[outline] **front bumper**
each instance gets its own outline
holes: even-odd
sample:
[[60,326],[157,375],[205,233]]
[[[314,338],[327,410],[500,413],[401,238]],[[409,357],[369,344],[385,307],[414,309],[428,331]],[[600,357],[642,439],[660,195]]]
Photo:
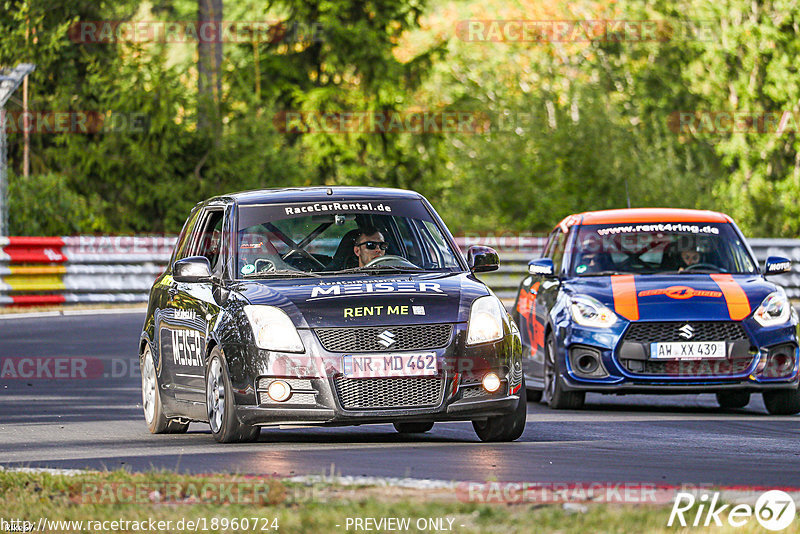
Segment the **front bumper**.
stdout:
[[[234,393],[237,417],[242,423],[260,426],[285,425],[327,425],[331,426],[402,422],[426,422],[472,420],[512,413],[518,403],[522,377],[521,368],[521,343],[518,334],[510,332],[500,341],[469,347],[465,345],[466,325],[456,324],[450,344],[443,348],[422,350],[436,355],[438,374],[431,378],[344,378],[342,371],[342,354],[325,351],[312,331],[304,330],[299,332],[307,351],[301,355],[269,352],[244,345],[227,346],[225,350]],[[436,388],[435,398],[431,397],[422,405],[404,405],[399,397],[397,404],[382,397],[379,408],[366,403],[348,405],[342,392],[342,379],[353,385],[353,381],[373,381],[366,386],[372,396],[383,394],[382,386],[386,385],[386,392],[398,390],[387,386],[392,383],[404,390],[406,382],[397,381],[414,380],[424,386],[426,381]],[[276,379],[283,379],[299,385],[298,393],[282,403],[272,401],[265,392],[269,382]],[[479,380],[489,372],[495,372],[501,379],[501,389],[491,394],[482,389]]]
[[237,417],[242,423],[261,426],[288,425],[308,425],[341,426],[388,423],[397,421],[410,422],[428,422],[459,421],[479,419],[491,416],[505,415],[513,411],[519,400],[518,395],[506,395],[499,398],[494,398],[481,401],[456,401],[444,406],[426,410],[380,410],[346,411],[327,408],[278,407],[254,406],[237,406]]
[[[628,324],[613,332],[568,326],[560,330],[557,356],[562,363],[561,376],[565,390],[606,393],[656,393],[660,394],[711,393],[734,390],[750,392],[758,392],[777,389],[797,388],[799,383],[798,364],[800,357],[797,341],[797,325],[768,329],[759,329],[745,320],[740,323],[747,335],[747,340],[726,340],[727,352],[723,359],[669,360],[652,359],[647,353],[646,342],[638,357],[636,344],[625,342]],[[601,368],[590,374],[581,371],[575,355],[584,349],[597,355]],[[782,365],[777,365],[778,355],[782,355]]]

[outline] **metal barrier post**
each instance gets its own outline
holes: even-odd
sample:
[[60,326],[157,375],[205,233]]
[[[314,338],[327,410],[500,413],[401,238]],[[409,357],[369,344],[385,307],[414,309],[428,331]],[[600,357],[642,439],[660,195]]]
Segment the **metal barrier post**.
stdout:
[[35,65],[25,63],[17,65],[14,69],[6,71],[0,71],[0,236],[8,236],[7,179],[7,140],[5,104],[12,94],[22,83],[26,76],[35,70]]

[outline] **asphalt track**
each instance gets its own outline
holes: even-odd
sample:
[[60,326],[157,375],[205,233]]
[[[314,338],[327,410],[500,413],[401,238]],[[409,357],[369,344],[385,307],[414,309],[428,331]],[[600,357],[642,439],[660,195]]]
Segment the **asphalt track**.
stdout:
[[529,403],[526,431],[518,442],[502,444],[480,444],[469,423],[437,424],[429,434],[411,438],[399,436],[390,425],[330,428],[264,429],[257,444],[220,445],[214,442],[206,424],[192,424],[187,435],[150,436],[143,421],[138,371],[135,367],[136,343],[143,319],[141,312],[132,313],[0,319],[0,358],[29,357],[53,358],[78,356],[103,360],[102,376],[92,379],[60,379],[0,378],[0,466],[13,466],[145,470],[163,468],[195,473],[232,472],[286,476],[329,473],[354,476],[404,477],[452,481],[637,482],[775,486],[800,486],[800,416],[768,417],[760,397],[756,395],[745,409],[720,411],[712,395],[652,396],[588,396],[586,409],[579,411],[552,411],[539,404]]

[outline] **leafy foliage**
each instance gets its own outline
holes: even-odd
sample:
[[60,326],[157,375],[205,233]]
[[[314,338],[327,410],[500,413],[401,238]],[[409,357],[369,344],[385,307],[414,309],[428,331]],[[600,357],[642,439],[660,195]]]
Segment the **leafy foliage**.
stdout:
[[[631,0],[591,2],[456,2],[412,0],[284,0],[268,3],[251,0],[225,3],[225,20],[280,22],[268,39],[224,43],[218,129],[199,128],[196,43],[74,43],[68,30],[75,21],[120,20],[196,20],[198,0],[99,0],[0,0],[0,66],[32,61],[38,65],[30,80],[33,111],[96,111],[121,117],[146,117],[145,127],[124,127],[86,134],[32,134],[32,178],[19,179],[23,136],[10,133],[10,160],[17,173],[11,181],[11,222],[14,233],[176,232],[194,202],[212,195],[251,188],[315,185],[373,185],[416,189],[430,198],[455,232],[546,231],[565,214],[585,210],[631,206],[698,207],[730,212],[751,235],[793,236],[800,230],[800,154],[796,132],[771,135],[742,132],[676,131],[671,121],[677,111],[790,112],[799,119],[800,88],[795,59],[800,51],[796,10],[790,0],[764,2],[683,0],[642,3]],[[659,20],[677,27],[703,27],[711,33],[638,42],[606,40],[587,42],[469,42],[456,32],[458,20]],[[467,113],[487,128],[476,133],[392,133],[369,131],[285,131],[280,120],[283,112],[338,112],[403,113],[416,110]],[[45,224],[44,206],[60,217]],[[13,98],[9,109],[19,111],[21,98]]]

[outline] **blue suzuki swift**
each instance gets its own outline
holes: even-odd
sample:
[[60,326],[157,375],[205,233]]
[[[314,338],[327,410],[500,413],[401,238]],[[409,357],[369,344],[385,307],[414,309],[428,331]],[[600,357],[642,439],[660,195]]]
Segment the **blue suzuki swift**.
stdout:
[[567,217],[551,233],[542,258],[529,262],[529,275],[521,282],[513,314],[520,328],[524,349],[523,367],[530,398],[543,398],[552,409],[577,409],[583,405],[586,392],[613,393],[714,393],[722,408],[742,408],[749,403],[751,393],[762,393],[767,410],[772,414],[786,415],[800,413],[800,396],[798,392],[798,319],[783,289],[765,277],[790,271],[791,263],[787,258],[769,257],[761,271],[744,237],[729,216],[711,211],[664,209],[629,209],[588,212]]

